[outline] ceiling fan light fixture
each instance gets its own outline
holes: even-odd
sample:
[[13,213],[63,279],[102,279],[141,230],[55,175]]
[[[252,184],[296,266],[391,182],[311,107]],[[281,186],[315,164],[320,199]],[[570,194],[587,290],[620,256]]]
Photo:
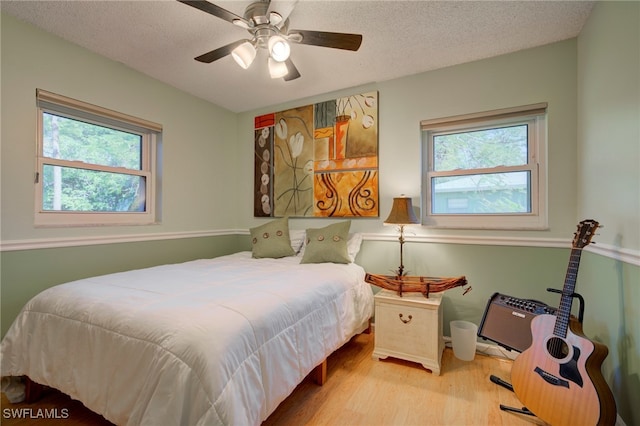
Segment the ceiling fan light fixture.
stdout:
[[234,49],[231,54],[233,58],[243,69],[247,69],[251,65],[254,60],[256,56],[256,50],[252,43],[246,41]]
[[268,48],[270,56],[274,61],[282,62],[288,59],[290,55],[290,46],[288,42],[283,37],[278,35],[274,35],[269,38],[268,43]]
[[234,19],[233,21],[232,19],[232,23],[237,26],[244,29],[249,30],[251,27],[249,22],[239,19]]
[[[290,58],[292,43],[353,51],[358,51],[362,42],[362,34],[357,34],[321,31],[299,30],[289,30],[290,16],[294,6],[300,0],[275,0],[253,0],[246,8],[242,17],[231,12],[206,0],[177,0],[180,2],[231,23],[236,26],[247,30],[250,34],[250,38],[237,40],[198,56],[193,59],[203,63],[212,63],[230,54],[242,69],[248,69],[254,61],[258,50],[268,50],[268,68],[272,78],[278,78],[283,77],[285,81],[293,81],[301,76],[299,71]],[[271,8],[285,7],[278,13]]]
[[269,23],[272,25],[276,26],[282,22],[283,20],[283,16],[276,12],[274,12],[273,11],[269,13]]
[[288,69],[285,62],[277,61],[270,57],[268,60],[268,66],[270,75],[273,79],[277,78],[281,78],[286,76],[288,72]]

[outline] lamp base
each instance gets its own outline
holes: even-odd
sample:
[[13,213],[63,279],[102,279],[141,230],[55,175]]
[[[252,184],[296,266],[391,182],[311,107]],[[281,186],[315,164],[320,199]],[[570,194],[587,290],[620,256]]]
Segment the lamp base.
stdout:
[[403,270],[405,269],[404,268],[401,264],[401,266],[397,268],[397,269],[393,271],[394,274],[399,277],[406,276],[407,272]]

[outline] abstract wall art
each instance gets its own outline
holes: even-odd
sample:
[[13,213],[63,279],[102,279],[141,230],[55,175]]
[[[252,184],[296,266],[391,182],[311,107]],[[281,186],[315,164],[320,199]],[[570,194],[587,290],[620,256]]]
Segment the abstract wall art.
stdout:
[[378,92],[369,92],[255,117],[254,136],[254,217],[379,217],[378,186]]

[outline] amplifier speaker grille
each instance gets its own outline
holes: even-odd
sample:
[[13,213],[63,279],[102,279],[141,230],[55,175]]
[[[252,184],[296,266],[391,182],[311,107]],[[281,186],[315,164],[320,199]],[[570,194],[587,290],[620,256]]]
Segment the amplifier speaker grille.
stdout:
[[532,344],[531,321],[539,314],[550,314],[555,315],[556,310],[541,302],[525,299],[521,299],[498,293],[494,293],[488,302],[480,325],[478,329],[478,336],[495,342],[508,349],[522,352]]

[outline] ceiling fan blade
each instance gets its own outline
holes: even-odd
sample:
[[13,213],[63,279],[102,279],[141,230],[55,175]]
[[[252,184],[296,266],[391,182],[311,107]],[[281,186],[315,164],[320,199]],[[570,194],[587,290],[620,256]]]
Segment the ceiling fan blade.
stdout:
[[244,23],[248,26],[252,26],[246,19],[231,12],[225,9],[207,1],[203,0],[176,0],[182,3],[188,5],[205,12],[222,19],[232,23],[235,21],[240,21]]
[[200,62],[206,63],[210,63],[230,54],[234,49],[248,40],[242,39],[234,42],[211,51],[197,57],[194,59]]
[[288,73],[283,77],[284,81],[290,81],[299,78],[301,75],[296,67],[293,63],[290,57],[285,61],[285,63],[287,67]]
[[358,50],[362,42],[362,35],[358,34],[342,33],[327,32],[303,30],[291,30],[287,35],[291,37],[290,40],[294,42],[302,44],[356,51]]

